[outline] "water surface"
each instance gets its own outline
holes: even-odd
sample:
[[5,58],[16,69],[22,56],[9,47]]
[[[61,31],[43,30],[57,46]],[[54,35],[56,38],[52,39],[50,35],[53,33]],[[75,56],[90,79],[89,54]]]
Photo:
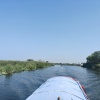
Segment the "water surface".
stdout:
[[30,95],[43,83],[48,79],[55,76],[68,76],[78,79],[82,85],[84,85],[86,91],[88,96],[90,99],[91,100],[100,100],[100,72],[96,71],[94,71],[84,68],[76,66],[61,66],[55,65],[57,66],[48,67],[50,68],[41,69],[34,71],[27,71],[19,73],[16,73],[10,76],[0,76],[0,100],[24,100]]

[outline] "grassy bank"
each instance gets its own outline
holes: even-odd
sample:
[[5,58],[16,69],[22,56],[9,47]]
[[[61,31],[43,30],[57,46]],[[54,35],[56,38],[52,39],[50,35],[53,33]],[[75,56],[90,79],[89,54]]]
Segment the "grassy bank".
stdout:
[[2,75],[6,75],[16,73],[23,71],[27,71],[36,70],[41,68],[45,68],[54,65],[51,63],[40,61],[0,61],[0,74]]

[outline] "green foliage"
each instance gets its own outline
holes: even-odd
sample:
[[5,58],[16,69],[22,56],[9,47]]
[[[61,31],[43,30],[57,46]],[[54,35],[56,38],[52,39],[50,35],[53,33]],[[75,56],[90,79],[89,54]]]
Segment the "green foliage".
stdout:
[[12,74],[13,70],[13,66],[9,64],[5,66],[2,68],[2,71],[6,74]]
[[91,55],[86,58],[87,59],[87,63],[96,64],[100,63],[100,51],[97,51],[91,54]]
[[12,72],[19,72],[23,70],[23,67],[21,65],[17,64],[14,66],[14,71]]
[[87,60],[86,64],[85,62],[82,67],[91,68],[95,69],[100,68],[100,51],[96,51],[90,55],[86,58]]
[[100,68],[100,64],[96,64],[95,66],[96,68]]
[[28,70],[36,70],[36,64],[35,63],[31,63],[27,65],[26,68]]
[[11,74],[16,72],[27,71],[36,70],[36,69],[48,67],[54,65],[51,63],[40,61],[0,61],[0,73],[7,75],[7,74]]

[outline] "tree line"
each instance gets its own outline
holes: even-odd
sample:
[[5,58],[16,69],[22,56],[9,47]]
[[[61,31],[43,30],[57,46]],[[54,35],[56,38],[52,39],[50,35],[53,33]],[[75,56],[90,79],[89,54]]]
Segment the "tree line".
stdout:
[[96,51],[90,55],[86,58],[87,62],[85,63],[83,63],[83,67],[92,68],[100,68],[100,51]]

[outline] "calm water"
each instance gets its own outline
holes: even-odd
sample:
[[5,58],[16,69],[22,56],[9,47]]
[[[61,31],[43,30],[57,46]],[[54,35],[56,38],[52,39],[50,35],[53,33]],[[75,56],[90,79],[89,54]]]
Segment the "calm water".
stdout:
[[27,72],[16,73],[11,76],[0,76],[0,100],[24,100],[30,95],[43,83],[49,78],[56,76],[70,76],[75,78],[79,80],[82,85],[84,85],[88,96],[90,99],[91,100],[100,100],[100,72],[95,71],[91,71],[91,70],[75,66],[55,66],[47,68],[34,71],[29,71],[31,72],[25,71]]

